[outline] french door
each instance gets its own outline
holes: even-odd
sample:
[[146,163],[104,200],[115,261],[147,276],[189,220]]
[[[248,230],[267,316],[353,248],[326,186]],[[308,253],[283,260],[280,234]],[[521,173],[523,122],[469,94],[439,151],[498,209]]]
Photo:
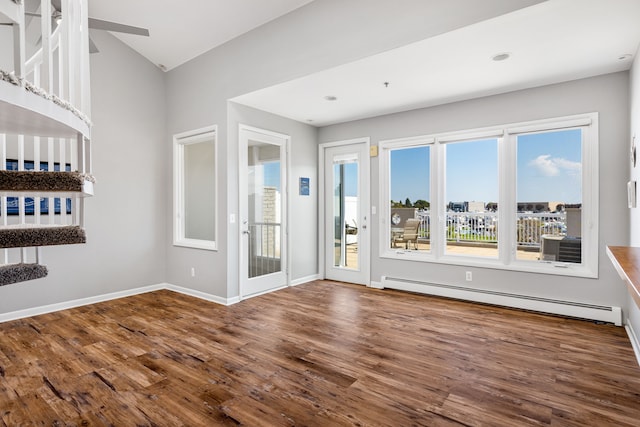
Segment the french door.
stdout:
[[240,297],[244,298],[260,294],[287,286],[288,282],[287,271],[287,166],[287,150],[289,136],[241,125],[239,131],[240,185]]
[[324,258],[324,275],[326,279],[369,285],[370,281],[370,232],[369,228],[370,218],[369,151],[369,139],[363,139],[334,143],[322,144],[320,148],[320,156],[323,163],[324,219],[322,239]]

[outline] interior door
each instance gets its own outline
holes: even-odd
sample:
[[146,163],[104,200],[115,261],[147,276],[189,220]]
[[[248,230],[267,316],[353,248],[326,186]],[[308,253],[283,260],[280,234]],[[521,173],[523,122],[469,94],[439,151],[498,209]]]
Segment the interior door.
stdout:
[[368,226],[370,221],[369,150],[369,141],[367,139],[360,142],[351,142],[343,144],[333,144],[326,146],[323,151],[324,163],[324,242],[325,278],[334,280],[369,285],[370,279],[370,234]]
[[288,136],[241,125],[239,134],[240,166],[240,292],[241,298],[257,295],[283,287],[288,284],[287,271],[287,214],[286,162]]

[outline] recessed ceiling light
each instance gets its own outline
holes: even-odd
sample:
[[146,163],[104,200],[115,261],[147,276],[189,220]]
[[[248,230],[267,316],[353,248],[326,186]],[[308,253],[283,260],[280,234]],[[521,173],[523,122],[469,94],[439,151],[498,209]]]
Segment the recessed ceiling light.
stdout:
[[324,99],[328,101],[336,101],[337,99],[337,97],[335,96],[327,95],[329,96],[325,96]]
[[503,61],[508,59],[511,57],[511,53],[507,52],[502,52],[504,53],[499,53],[493,56],[492,59],[494,61]]
[[618,57],[619,60],[626,60],[632,58],[632,56],[634,55],[626,53],[628,54],[624,54]]

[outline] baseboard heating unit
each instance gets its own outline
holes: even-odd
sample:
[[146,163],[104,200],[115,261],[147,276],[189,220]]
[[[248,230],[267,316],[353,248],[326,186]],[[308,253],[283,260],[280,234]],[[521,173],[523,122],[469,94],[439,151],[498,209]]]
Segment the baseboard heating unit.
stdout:
[[522,295],[443,284],[437,284],[405,279],[383,276],[381,282],[382,288],[386,288],[406,291],[496,305],[566,316],[612,323],[618,326],[622,326],[622,315],[620,307],[595,305]]

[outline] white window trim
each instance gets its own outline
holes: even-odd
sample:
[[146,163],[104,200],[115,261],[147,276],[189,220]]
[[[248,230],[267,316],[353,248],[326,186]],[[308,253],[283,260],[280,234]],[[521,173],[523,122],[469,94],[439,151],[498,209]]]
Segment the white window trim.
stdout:
[[[173,135],[173,184],[174,188],[173,195],[173,245],[177,246],[190,248],[217,251],[218,226],[217,211],[218,206],[218,193],[217,189],[218,177],[218,156],[217,125],[210,126]],[[214,221],[214,240],[210,240],[190,239],[185,237],[184,192],[184,146],[213,138],[214,148],[214,181],[213,185],[215,209],[212,213]]]
[[[380,222],[379,257],[385,258],[456,265],[578,277],[598,278],[599,182],[598,151],[599,142],[598,112],[508,124],[483,128],[379,141],[379,178]],[[582,151],[582,264],[559,262],[517,260],[514,233],[516,225],[516,137],[524,133],[544,132],[581,127],[583,140]],[[498,139],[499,199],[499,223],[505,225],[500,227],[499,258],[488,258],[445,254],[444,223],[445,152],[444,147],[445,143],[485,139]],[[390,228],[389,212],[390,186],[389,152],[394,149],[415,147],[423,145],[431,145],[430,205],[439,210],[431,209],[431,252],[418,252],[392,249],[389,244]]]

